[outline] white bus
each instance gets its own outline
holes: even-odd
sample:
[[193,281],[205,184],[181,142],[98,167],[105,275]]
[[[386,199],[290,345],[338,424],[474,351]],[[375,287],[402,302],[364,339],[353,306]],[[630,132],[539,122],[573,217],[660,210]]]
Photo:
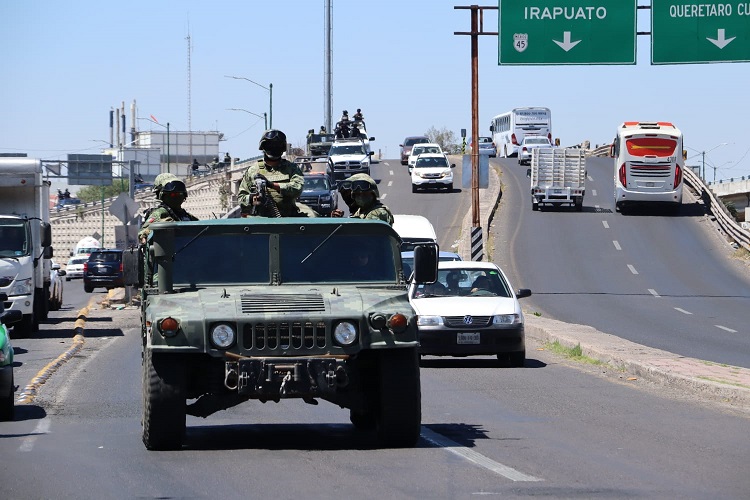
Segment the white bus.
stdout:
[[683,165],[681,165],[683,153],[683,139],[681,131],[669,122],[624,122],[618,129],[612,147],[611,155],[614,159],[614,183],[615,209],[623,213],[629,205],[653,203],[664,204],[671,207],[673,213],[678,213],[682,202],[683,182]]
[[490,129],[498,156],[509,157],[518,155],[519,147],[525,136],[546,136],[552,143],[551,124],[551,114],[549,109],[544,107],[520,107],[494,117],[491,122]]

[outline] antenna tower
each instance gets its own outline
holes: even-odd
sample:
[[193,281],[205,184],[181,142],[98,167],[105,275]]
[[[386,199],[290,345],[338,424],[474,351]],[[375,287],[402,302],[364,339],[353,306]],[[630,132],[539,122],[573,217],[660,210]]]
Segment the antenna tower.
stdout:
[[192,52],[190,31],[188,26],[188,34],[186,38],[187,42],[187,101],[188,121],[189,143],[189,157],[188,162],[192,162],[194,158],[193,153],[193,139],[192,132],[191,109],[191,52]]

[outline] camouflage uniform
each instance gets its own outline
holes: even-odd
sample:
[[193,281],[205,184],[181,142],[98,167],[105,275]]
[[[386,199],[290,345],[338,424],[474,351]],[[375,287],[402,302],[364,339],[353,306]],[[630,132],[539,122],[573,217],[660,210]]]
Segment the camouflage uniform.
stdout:
[[254,177],[258,174],[263,175],[267,181],[279,183],[281,190],[268,189],[269,194],[278,208],[282,217],[292,217],[301,215],[295,200],[300,196],[304,182],[303,174],[299,166],[285,159],[281,159],[279,165],[275,167],[267,166],[263,160],[247,169],[240,184],[238,195],[239,202],[245,212],[252,208],[252,197],[251,190],[254,186]]
[[371,203],[364,207],[358,207],[357,210],[350,216],[352,217],[364,219],[379,219],[393,225],[394,219],[392,214],[388,207],[381,203],[379,199],[379,191],[376,182],[368,174],[356,174],[347,180],[355,181],[358,180],[367,180],[371,186],[371,191],[374,195]]

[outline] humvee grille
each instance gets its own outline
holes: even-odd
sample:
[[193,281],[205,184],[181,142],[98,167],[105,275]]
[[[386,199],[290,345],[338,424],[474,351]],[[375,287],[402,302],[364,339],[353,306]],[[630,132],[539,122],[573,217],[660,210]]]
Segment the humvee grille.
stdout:
[[310,322],[298,322],[264,323],[248,324],[244,326],[242,340],[244,350],[253,350],[300,349],[314,349],[326,347],[327,329],[325,322],[321,321],[316,323]]
[[295,294],[284,295],[280,294],[254,294],[240,296],[242,313],[268,313],[291,312],[325,312],[325,307],[324,301],[321,295]]

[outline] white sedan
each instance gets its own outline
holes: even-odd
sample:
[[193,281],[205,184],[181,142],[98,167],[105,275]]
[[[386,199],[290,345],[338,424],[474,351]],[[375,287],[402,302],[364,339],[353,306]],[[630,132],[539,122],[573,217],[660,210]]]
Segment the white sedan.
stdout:
[[65,271],[66,271],[65,280],[69,281],[72,279],[83,278],[83,274],[84,264],[89,260],[89,254],[84,254],[77,256],[71,257],[68,262]]
[[453,356],[492,355],[514,367],[523,367],[525,359],[525,343],[524,318],[518,299],[530,296],[532,291],[525,289],[514,291],[503,271],[495,264],[488,262],[460,261],[440,261],[438,267],[438,281],[432,284],[411,284],[409,293],[410,301],[417,314],[420,346],[419,353],[423,355]]
[[548,148],[553,146],[547,137],[539,136],[530,136],[524,138],[519,148],[518,159],[518,164],[521,165],[525,164],[530,165],[532,153],[532,150],[538,148]]

